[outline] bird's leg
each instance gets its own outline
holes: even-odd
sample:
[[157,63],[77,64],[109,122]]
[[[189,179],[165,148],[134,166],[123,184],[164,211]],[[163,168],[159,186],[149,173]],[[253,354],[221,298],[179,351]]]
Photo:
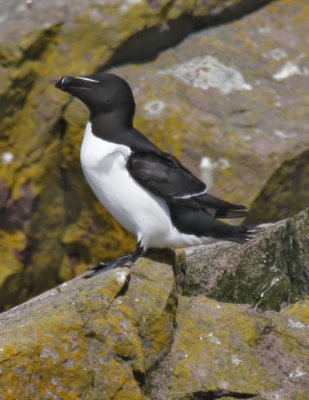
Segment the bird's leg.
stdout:
[[141,242],[138,242],[136,248],[137,249],[133,252],[120,257],[114,260],[109,261],[105,262],[101,262],[97,265],[95,266],[91,266],[88,268],[91,272],[91,274],[86,275],[85,278],[88,278],[93,276],[97,274],[98,273],[107,271],[113,269],[117,267],[127,266],[126,263],[133,262],[134,262],[143,254],[144,250],[143,246],[142,246]]

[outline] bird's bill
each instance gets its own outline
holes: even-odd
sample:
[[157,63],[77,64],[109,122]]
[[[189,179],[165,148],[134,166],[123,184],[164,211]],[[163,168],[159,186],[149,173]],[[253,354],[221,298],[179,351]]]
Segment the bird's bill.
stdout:
[[90,78],[86,76],[82,77],[81,77],[64,76],[58,80],[55,84],[55,87],[65,92],[67,92],[73,95],[77,95],[78,92],[85,90],[91,90],[94,86],[95,85],[99,83],[99,81]]

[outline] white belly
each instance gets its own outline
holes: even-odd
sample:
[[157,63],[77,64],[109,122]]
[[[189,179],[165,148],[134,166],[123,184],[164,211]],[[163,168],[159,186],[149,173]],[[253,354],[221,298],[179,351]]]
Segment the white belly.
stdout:
[[121,225],[134,234],[142,243],[145,249],[152,247],[183,247],[192,245],[201,244],[201,240],[192,235],[181,234],[171,223],[168,206],[164,200],[152,194],[141,186],[131,177],[126,168],[126,162],[131,152],[129,147],[108,142],[101,139],[92,134],[90,122],[86,127],[85,134],[81,149],[81,165],[86,178],[90,186],[99,200],[118,221]]

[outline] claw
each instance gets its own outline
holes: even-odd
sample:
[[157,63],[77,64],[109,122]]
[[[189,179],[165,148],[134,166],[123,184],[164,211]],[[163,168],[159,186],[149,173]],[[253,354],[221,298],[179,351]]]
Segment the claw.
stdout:
[[96,271],[104,268],[108,266],[107,263],[101,262],[99,264],[95,265],[90,265],[88,268],[89,271]]
[[139,241],[137,244],[136,250],[133,252],[118,258],[114,260],[105,262],[101,262],[95,266],[94,265],[90,265],[87,269],[91,272],[83,277],[85,278],[83,279],[87,279],[99,273],[108,271],[109,270],[119,267],[130,267],[132,266],[127,264],[130,263],[134,262],[142,255],[144,251],[143,247]]

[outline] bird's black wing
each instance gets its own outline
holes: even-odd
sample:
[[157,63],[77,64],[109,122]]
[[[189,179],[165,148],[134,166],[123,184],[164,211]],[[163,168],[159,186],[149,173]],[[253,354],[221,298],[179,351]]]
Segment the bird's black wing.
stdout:
[[131,154],[128,160],[127,167],[130,173],[136,181],[140,183],[143,187],[167,201],[172,201],[183,198],[183,199],[198,195],[206,192],[206,185],[197,178],[174,157],[172,155],[161,152],[144,151],[140,152],[135,152]]
[[212,216],[218,218],[234,218],[246,216],[245,206],[231,203],[224,201],[206,193],[206,185],[197,178],[174,157],[167,153],[156,151],[138,151],[132,153],[128,160],[127,167],[132,177],[145,188],[151,192],[164,199],[169,203],[173,203],[182,204],[197,209],[202,209]]

